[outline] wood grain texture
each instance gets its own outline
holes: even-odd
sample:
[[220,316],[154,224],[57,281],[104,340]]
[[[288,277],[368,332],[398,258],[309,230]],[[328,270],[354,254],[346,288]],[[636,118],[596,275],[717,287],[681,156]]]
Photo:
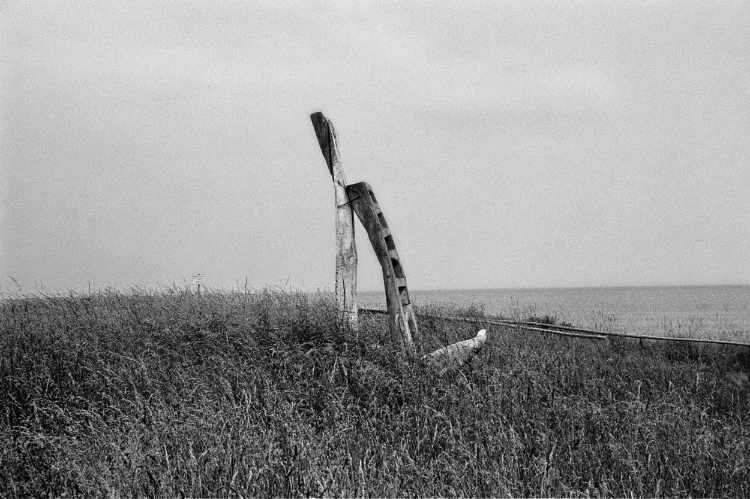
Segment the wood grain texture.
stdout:
[[311,114],[311,119],[319,145],[334,184],[335,211],[336,253],[335,278],[335,297],[338,313],[338,326],[340,330],[345,329],[358,330],[358,323],[356,299],[357,289],[357,256],[355,240],[353,211],[346,190],[346,178],[340,156],[335,129],[331,121],[326,118],[321,111]]
[[416,357],[417,353],[418,327],[416,318],[411,304],[404,272],[391,232],[369,184],[362,182],[347,187],[352,206],[359,219],[364,226],[382,269],[386,300],[389,318],[389,328],[394,337],[400,336],[405,350],[409,356]]

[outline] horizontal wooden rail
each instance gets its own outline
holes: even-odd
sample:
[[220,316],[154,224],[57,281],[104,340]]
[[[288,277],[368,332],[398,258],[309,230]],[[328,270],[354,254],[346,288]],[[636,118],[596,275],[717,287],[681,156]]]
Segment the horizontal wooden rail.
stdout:
[[596,334],[607,336],[650,340],[659,341],[692,342],[699,343],[707,343],[729,345],[750,347],[750,343],[737,342],[728,340],[693,338],[674,337],[650,335],[639,335],[627,333],[607,332],[597,331],[569,326],[557,325],[541,323],[530,321],[523,321],[523,323],[536,326],[545,326],[568,331],[572,331]]
[[[605,340],[607,336],[588,334],[584,334],[572,332],[562,331],[550,329],[540,328],[517,324],[498,324],[506,327],[510,327],[519,329],[523,330],[541,332],[549,333],[557,335],[575,337],[591,339],[601,340]],[[491,321],[490,324],[494,324]]]
[[[586,334],[564,331],[559,331],[521,324],[510,321],[506,321],[489,319],[472,318],[456,316],[447,316],[428,314],[423,314],[417,313],[418,316],[436,319],[455,321],[477,324],[488,324],[514,328],[524,330],[548,333],[563,336],[584,338],[598,340],[602,340],[606,339],[603,335]],[[367,314],[389,314],[385,311],[376,309],[360,308],[359,312]]]
[[[566,336],[570,336],[600,340],[606,337],[618,337],[650,340],[717,344],[750,347],[750,343],[737,342],[728,340],[672,337],[649,335],[639,335],[627,333],[607,332],[569,326],[558,325],[529,321],[515,321],[487,318],[488,319],[456,316],[450,316],[419,313],[416,315],[431,318],[458,321],[467,323],[496,325]],[[359,308],[360,312],[367,313],[388,313],[382,310],[363,308]]]

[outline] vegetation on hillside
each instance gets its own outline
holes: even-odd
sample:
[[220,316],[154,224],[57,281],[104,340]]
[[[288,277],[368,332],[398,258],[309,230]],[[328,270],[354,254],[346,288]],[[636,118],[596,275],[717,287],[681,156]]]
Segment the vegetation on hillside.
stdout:
[[[362,316],[360,334],[337,334],[331,296],[269,291],[253,293],[203,293],[175,290],[164,292],[113,292],[82,296],[17,298],[0,303],[0,496],[88,495],[399,496],[575,496],[579,495],[650,496],[750,496],[750,388],[747,383],[748,353],[740,349],[684,345],[640,345],[634,342],[600,342],[491,328],[487,346],[470,365],[441,377],[417,363],[406,362],[380,316]],[[475,335],[473,326],[428,319],[420,322],[426,350]]]

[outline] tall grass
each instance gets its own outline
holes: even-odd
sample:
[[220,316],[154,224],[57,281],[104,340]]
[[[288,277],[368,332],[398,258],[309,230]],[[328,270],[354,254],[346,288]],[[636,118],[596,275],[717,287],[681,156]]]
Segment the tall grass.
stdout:
[[[70,297],[32,297],[4,301],[0,306],[0,496],[86,495],[401,496],[522,496],[639,495],[750,496],[750,395],[747,352],[725,348],[659,345],[644,347],[632,342],[599,343],[491,328],[487,347],[470,365],[442,377],[403,358],[380,317],[362,316],[359,334],[337,334],[331,296],[283,292],[203,293],[174,290],[165,292],[114,292]],[[427,350],[475,335],[472,327],[428,319],[420,323]]]

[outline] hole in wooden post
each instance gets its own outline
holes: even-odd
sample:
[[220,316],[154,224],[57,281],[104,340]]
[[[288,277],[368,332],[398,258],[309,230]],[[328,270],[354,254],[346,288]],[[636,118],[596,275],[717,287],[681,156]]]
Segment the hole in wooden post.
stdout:
[[392,236],[391,235],[387,235],[384,239],[388,250],[395,250],[395,244]]
[[402,268],[399,261],[395,258],[391,258],[391,261],[394,272],[395,277],[398,278],[405,278],[405,276]]
[[377,214],[377,216],[382,228],[388,228],[384,215],[381,212]]
[[399,286],[398,289],[402,305],[406,305],[410,304],[410,302],[407,287],[405,286]]
[[373,191],[372,190],[368,190],[370,195],[373,202],[373,203],[377,203],[377,200],[375,196]]

